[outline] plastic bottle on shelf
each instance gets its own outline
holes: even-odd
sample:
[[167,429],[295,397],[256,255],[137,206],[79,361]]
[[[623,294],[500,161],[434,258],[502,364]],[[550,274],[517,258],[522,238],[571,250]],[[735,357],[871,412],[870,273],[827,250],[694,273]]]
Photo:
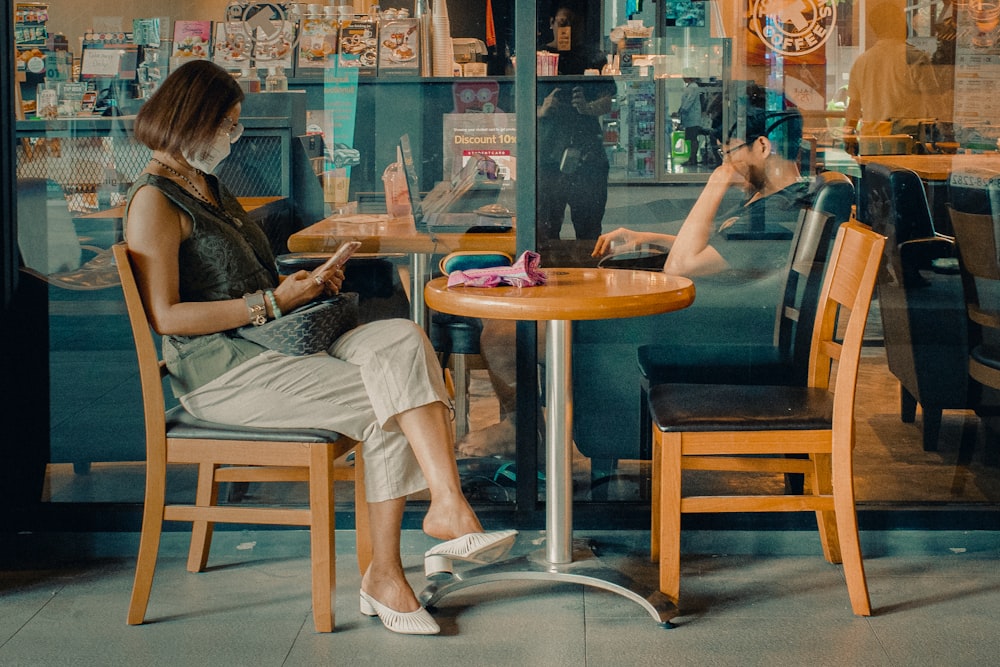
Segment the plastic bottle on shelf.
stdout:
[[256,67],[249,67],[247,75],[248,92],[253,93],[257,93],[261,92],[261,84],[258,71]]
[[282,66],[272,66],[265,82],[266,92],[283,92],[288,91],[288,82]]

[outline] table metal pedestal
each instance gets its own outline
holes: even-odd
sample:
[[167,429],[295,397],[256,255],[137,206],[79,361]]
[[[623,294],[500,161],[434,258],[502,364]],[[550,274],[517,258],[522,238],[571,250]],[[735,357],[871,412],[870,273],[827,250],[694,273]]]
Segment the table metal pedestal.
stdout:
[[546,352],[546,396],[549,409],[546,425],[546,455],[548,484],[546,488],[546,548],[539,552],[497,563],[476,567],[464,573],[457,573],[445,581],[433,582],[420,593],[420,600],[429,607],[450,593],[474,585],[498,581],[531,580],[574,583],[593,586],[621,595],[643,606],[657,622],[666,627],[673,627],[666,613],[677,610],[661,592],[655,591],[646,597],[634,592],[634,582],[627,576],[603,565],[588,546],[572,539],[572,484],[571,447],[572,429],[571,322],[564,320],[551,320],[547,322]]

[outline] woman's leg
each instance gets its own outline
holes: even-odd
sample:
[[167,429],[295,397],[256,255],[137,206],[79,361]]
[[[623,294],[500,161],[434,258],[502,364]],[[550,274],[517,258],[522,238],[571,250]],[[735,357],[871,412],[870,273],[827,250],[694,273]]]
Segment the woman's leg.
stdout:
[[462,492],[461,485],[453,450],[453,432],[450,423],[448,409],[443,403],[437,402],[406,411],[396,416],[397,423],[409,442],[427,482],[431,497],[431,503],[423,522],[423,529],[429,536],[444,540],[452,539],[469,533],[482,532],[482,526]]
[[363,578],[361,588],[366,593],[388,607],[401,612],[414,612],[421,606],[405,577],[400,555],[400,533],[406,498],[398,498],[369,504],[370,530],[373,550],[371,563]]

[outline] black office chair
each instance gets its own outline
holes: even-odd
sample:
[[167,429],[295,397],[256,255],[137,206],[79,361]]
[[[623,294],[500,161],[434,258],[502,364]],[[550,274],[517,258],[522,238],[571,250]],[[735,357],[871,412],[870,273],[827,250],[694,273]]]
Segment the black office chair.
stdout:
[[949,211],[959,253],[962,282],[969,325],[969,346],[968,371],[972,382],[969,389],[970,399],[986,430],[986,464],[1000,465],[1000,257],[998,253],[1000,240],[1000,172],[972,169],[954,172],[952,180],[953,195]]
[[930,452],[937,449],[943,410],[971,408],[968,390],[968,338],[965,307],[954,239],[936,232],[921,180],[916,173],[908,169],[870,163],[866,168],[862,183],[864,207],[858,213],[859,218],[887,238],[877,288],[888,367],[899,381],[901,420],[907,423],[915,422],[917,404],[922,408],[923,449]]

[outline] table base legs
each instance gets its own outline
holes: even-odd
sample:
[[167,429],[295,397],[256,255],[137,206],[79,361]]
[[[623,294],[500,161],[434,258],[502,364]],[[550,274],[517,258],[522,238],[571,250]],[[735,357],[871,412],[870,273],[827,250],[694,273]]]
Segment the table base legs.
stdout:
[[419,595],[420,601],[426,606],[432,606],[448,594],[472,586],[492,582],[522,580],[574,583],[592,586],[626,597],[643,607],[654,620],[665,628],[674,628],[669,619],[677,613],[676,607],[657,589],[645,597],[635,591],[635,582],[624,574],[606,566],[594,555],[588,544],[574,540],[573,562],[562,564],[554,564],[547,561],[543,549],[527,555],[492,564],[480,566],[461,573],[457,572],[449,579],[430,583]]

